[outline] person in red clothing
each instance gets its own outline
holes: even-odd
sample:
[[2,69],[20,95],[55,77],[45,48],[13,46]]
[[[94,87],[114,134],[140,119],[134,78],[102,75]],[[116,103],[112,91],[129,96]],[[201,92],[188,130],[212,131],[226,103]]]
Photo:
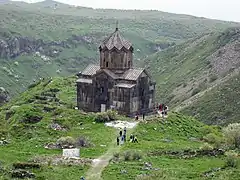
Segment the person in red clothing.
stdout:
[[159,111],[161,112],[163,108],[161,103],[159,106]]

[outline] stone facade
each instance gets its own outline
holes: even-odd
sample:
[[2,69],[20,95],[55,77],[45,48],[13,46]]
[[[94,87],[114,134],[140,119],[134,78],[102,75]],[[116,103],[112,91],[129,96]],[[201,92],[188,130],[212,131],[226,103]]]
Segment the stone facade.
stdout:
[[119,113],[127,115],[132,115],[136,113],[147,113],[153,110],[155,95],[155,83],[152,81],[150,76],[145,69],[137,68],[133,68],[133,48],[130,42],[124,39],[116,27],[116,31],[100,45],[99,49],[100,55],[100,65],[91,64],[82,72],[78,74],[77,87],[77,105],[79,109],[83,109],[84,111],[101,112],[112,108],[116,109]]

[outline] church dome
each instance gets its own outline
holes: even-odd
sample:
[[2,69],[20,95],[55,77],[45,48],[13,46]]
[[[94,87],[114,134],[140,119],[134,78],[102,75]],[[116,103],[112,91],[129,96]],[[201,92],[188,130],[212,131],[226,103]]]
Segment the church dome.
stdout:
[[117,27],[115,31],[115,32],[111,34],[108,38],[106,38],[100,46],[100,47],[98,48],[103,49],[111,50],[115,48],[119,50],[122,50],[120,49],[125,48],[127,50],[133,51],[133,48],[131,42],[130,42],[123,37],[120,33]]

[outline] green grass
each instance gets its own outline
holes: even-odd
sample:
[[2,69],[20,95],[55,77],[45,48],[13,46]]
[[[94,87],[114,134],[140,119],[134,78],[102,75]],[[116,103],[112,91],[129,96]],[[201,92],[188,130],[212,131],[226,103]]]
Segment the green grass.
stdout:
[[[0,122],[1,126],[0,131],[1,137],[9,138],[11,144],[4,146],[0,146],[0,159],[4,167],[11,168],[12,163],[19,162],[26,162],[35,157],[36,156],[44,156],[61,155],[62,151],[60,150],[48,150],[43,147],[47,143],[54,142],[61,137],[70,136],[74,138],[83,137],[87,137],[93,146],[86,148],[81,148],[81,158],[92,158],[97,157],[103,154],[108,150],[108,146],[112,143],[116,130],[112,128],[108,128],[101,124],[94,123],[94,114],[83,115],[81,111],[73,109],[75,103],[76,95],[74,89],[75,79],[74,77],[64,78],[54,78],[50,84],[48,84],[48,79],[41,81],[39,85],[30,89],[11,102],[1,108],[0,117]],[[89,167],[87,166],[74,166],[70,167],[66,166],[53,166],[51,169],[44,166],[42,170],[36,172],[37,177],[50,177],[54,179],[59,179],[59,177],[71,177],[71,179],[77,179],[86,172]],[[49,90],[54,88],[60,90],[56,96],[61,101],[57,102],[40,101],[36,99],[36,96],[42,94],[42,92],[49,92]],[[44,118],[38,123],[32,124],[24,123],[21,121],[30,116],[41,116]],[[67,127],[68,131],[56,131],[48,127],[53,121],[53,120],[65,127]],[[15,113],[6,122],[5,117],[6,111],[11,111]],[[56,108],[53,112],[49,112],[47,113],[43,111],[44,106]],[[84,125],[79,125],[80,121]],[[16,107],[10,110],[14,105]]]
[[[82,136],[87,137],[93,146],[85,148],[81,148],[81,158],[96,158],[105,154],[108,159],[108,153],[115,153],[110,150],[117,150],[115,143],[113,143],[118,132],[113,128],[106,127],[102,124],[94,123],[95,113],[83,114],[83,112],[74,109],[76,97],[75,86],[75,77],[62,78],[58,77],[51,80],[47,79],[40,81],[37,86],[32,86],[31,88],[0,108],[0,138],[5,137],[10,141],[10,145],[0,146],[0,156],[1,166],[6,170],[3,172],[10,172],[13,163],[22,162],[27,162],[35,158],[61,156],[61,150],[49,150],[44,148],[45,143],[55,142],[61,137],[70,136],[74,138]],[[139,143],[126,143],[120,150],[120,158],[126,151],[135,152],[135,157],[142,157],[142,160],[133,160],[125,161],[121,160],[115,164],[113,160],[105,169],[102,174],[103,179],[134,179],[141,174],[152,174],[152,179],[203,179],[202,174],[206,171],[225,166],[226,156],[214,157],[199,157],[187,159],[165,155],[158,155],[158,152],[169,151],[180,151],[188,149],[196,150],[203,146],[204,141],[193,141],[194,138],[200,139],[209,133],[213,133],[219,136],[221,135],[220,128],[208,126],[191,117],[185,116],[179,113],[170,113],[168,118],[164,120],[153,117],[149,117],[147,122],[140,122],[133,133],[137,135]],[[81,175],[86,176],[90,166],[86,165],[74,165],[70,166],[62,165],[54,165],[50,163],[49,165],[42,165],[41,169],[30,170],[36,174],[37,179],[46,179],[50,177],[57,180],[61,177],[75,179],[79,179]],[[228,168],[214,174],[215,179],[224,177],[233,178],[239,173],[239,168],[234,169]],[[54,121],[68,129],[67,131],[56,131],[47,127]],[[161,168],[153,173],[147,170],[142,170],[144,162],[151,162],[154,168]],[[24,123],[26,119],[33,116],[41,116],[42,120],[37,123]],[[10,174],[2,174],[0,179],[10,179]],[[49,112],[44,112],[43,108],[46,107],[56,108]],[[5,119],[6,113],[13,112],[8,120]],[[51,101],[43,98],[44,96],[49,98],[54,97]],[[122,170],[127,170],[127,174],[121,173]],[[129,130],[128,139],[131,132]]]
[[[156,51],[156,47],[166,48],[173,44],[182,42],[206,32],[213,31],[221,31],[226,28],[238,25],[237,23],[226,22],[193,17],[191,16],[171,14],[158,11],[143,11],[92,9],[91,8],[75,7],[58,3],[58,8],[53,11],[54,3],[50,1],[50,7],[44,3],[30,4],[19,2],[11,2],[11,4],[1,4],[0,7],[0,39],[9,42],[13,50],[17,49],[17,44],[13,41],[15,37],[25,37],[29,39],[42,40],[46,43],[64,41],[65,47],[60,46],[48,45],[44,47],[45,51],[51,52],[56,49],[61,51],[57,57],[50,58],[50,62],[46,62],[30,53],[19,56],[15,59],[10,60],[4,57],[0,57],[0,63],[7,67],[11,71],[11,75],[0,68],[0,76],[1,86],[8,90],[12,97],[24,91],[28,85],[32,83],[34,79],[41,77],[54,76],[68,76],[76,73],[82,70],[88,63],[98,63],[99,57],[98,51],[98,46],[104,37],[112,33],[115,28],[116,19],[119,19],[119,27],[125,37],[133,43],[135,50],[134,57],[136,66],[144,66],[143,61],[138,61],[138,59],[142,60]],[[68,40],[74,37],[74,35],[83,38],[92,40],[89,42],[82,40],[77,42]],[[15,61],[19,62],[19,66],[14,65]],[[13,77],[18,75],[19,78]],[[59,72],[55,71],[62,70]]]
[[[173,157],[166,155],[151,155],[150,152],[173,151],[191,149],[198,149],[203,145],[203,141],[193,141],[189,138],[199,138],[203,137],[209,131],[217,132],[218,130],[208,126],[206,126],[198,121],[190,117],[184,116],[180,114],[171,114],[164,123],[160,120],[153,120],[147,123],[140,123],[134,133],[137,135],[139,144],[129,143],[122,148],[121,151],[123,153],[127,151],[135,151],[143,156],[141,160],[134,160],[126,161],[122,160],[110,162],[109,166],[103,171],[103,180],[117,179],[122,180],[127,179],[131,180],[137,179],[138,176],[146,174],[151,176],[145,179],[168,179],[172,180],[181,179],[212,179],[203,177],[203,173],[215,168],[223,167],[225,164],[226,158],[225,156],[213,157],[197,157],[186,159],[177,156]],[[214,179],[226,177],[230,179],[235,179],[237,176],[233,172],[239,175],[240,171],[239,167],[236,169],[228,169],[215,173]],[[151,163],[153,168],[158,170],[143,170],[145,161]],[[127,171],[127,173],[122,173],[123,169]],[[168,139],[169,141],[165,143],[164,139]]]
[[204,96],[200,98],[194,103],[190,106],[183,110],[183,112],[190,115],[194,115],[199,119],[206,123],[211,124],[215,124],[224,125],[235,122],[239,122],[240,116],[239,107],[240,109],[239,99],[240,95],[238,89],[240,85],[240,75],[238,74],[234,76],[227,81],[216,87],[209,92],[207,92]]
[[[203,96],[202,100],[195,102],[193,106],[189,105],[188,110],[184,111],[191,115],[196,115],[203,121],[209,123],[223,124],[239,120],[239,115],[235,108],[238,107],[237,100],[233,100],[232,97],[237,97],[238,91],[234,92],[239,83],[238,82],[238,77],[227,80],[226,85],[221,82],[225,77],[231,73],[233,69],[238,69],[237,60],[233,63],[237,50],[232,55],[234,57],[230,57],[227,53],[221,56],[212,55],[221,48],[226,46],[225,51],[230,53],[232,46],[234,50],[234,44],[238,42],[239,32],[239,28],[232,28],[234,29],[229,29],[221,33],[210,33],[190,40],[186,42],[167,49],[148,57],[145,61],[148,65],[149,71],[152,72],[154,78],[156,79],[157,85],[156,97],[158,102],[167,104],[172,108],[181,106],[181,103],[189,99],[193,96],[213,86],[218,81],[220,81],[219,86],[210,92]],[[232,68],[223,73],[222,71],[220,61],[218,65],[216,60],[221,61],[220,58],[227,62],[231,59],[230,63],[225,66],[231,66]],[[216,115],[220,113],[226,115]],[[224,89],[220,87],[224,85]],[[219,72],[216,73],[216,68]]]

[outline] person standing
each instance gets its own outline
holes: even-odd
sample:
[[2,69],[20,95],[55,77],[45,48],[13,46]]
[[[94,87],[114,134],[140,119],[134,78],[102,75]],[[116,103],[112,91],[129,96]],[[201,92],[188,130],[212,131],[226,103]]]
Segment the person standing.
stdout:
[[125,143],[126,141],[126,134],[123,134],[123,137]]
[[133,142],[133,134],[131,134],[130,137],[130,142]]
[[121,129],[119,133],[120,137],[122,136],[122,131]]
[[117,147],[119,144],[119,137],[117,137]]
[[167,115],[168,111],[168,106],[166,104],[164,111],[165,111],[165,115]]
[[159,107],[159,111],[162,112],[162,104],[160,104]]
[[124,133],[126,136],[126,127],[124,127]]
[[143,122],[145,119],[145,113],[143,113],[142,118],[143,116]]
[[138,120],[138,113],[136,113],[135,120]]

